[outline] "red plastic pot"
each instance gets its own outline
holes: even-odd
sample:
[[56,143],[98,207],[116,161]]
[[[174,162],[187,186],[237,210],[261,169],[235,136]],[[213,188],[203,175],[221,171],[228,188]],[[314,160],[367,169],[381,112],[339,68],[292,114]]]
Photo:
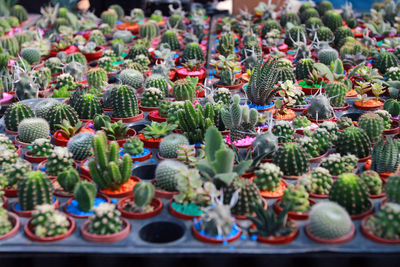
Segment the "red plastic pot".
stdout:
[[32,218],[28,221],[24,228],[25,232],[25,233],[30,240],[40,242],[53,242],[62,240],[68,237],[72,234],[76,227],[76,223],[75,223],[74,219],[67,215],[67,219],[70,223],[70,227],[66,233],[58,236],[52,237],[39,237],[34,234],[34,231],[32,223]]
[[328,197],[328,195],[323,195],[311,193],[309,193],[309,197],[319,199],[327,199]]
[[400,244],[400,239],[388,239],[377,236],[373,233],[367,230],[366,225],[366,224],[371,217],[376,216],[372,214],[367,216],[362,220],[361,225],[361,232],[362,232],[364,236],[373,241],[379,243],[388,244],[392,244],[392,245],[396,244]]
[[[303,213],[301,213],[289,211],[288,213],[288,217],[289,219],[298,220],[304,220],[308,219],[309,215],[309,212]],[[278,200],[274,202],[274,210],[278,213],[279,213],[283,210],[281,206],[280,208],[279,202],[280,204],[281,199],[278,199]],[[311,206],[315,204],[317,203],[314,200],[310,199],[309,200]]]
[[[53,179],[52,181],[53,189],[53,194],[58,197],[73,197],[73,193],[72,192],[70,193],[63,191],[60,185],[57,186],[60,186],[57,188],[55,184],[57,183],[58,184],[57,179]],[[81,179],[81,180],[90,181],[91,183],[92,179],[91,178],[85,175],[81,174],[79,175]]]
[[54,142],[56,146],[66,147],[69,140],[69,139],[67,140],[63,137],[59,131],[56,131],[53,136]]
[[[233,214],[234,217],[239,220],[248,220],[247,216],[245,215],[237,215]],[[264,209],[268,209],[268,205],[267,201],[263,198],[262,200],[264,204]],[[257,214],[253,213],[252,216],[254,216]]]
[[117,208],[121,213],[122,216],[126,218],[133,219],[146,219],[151,218],[156,216],[162,211],[163,207],[163,202],[156,198],[153,198],[150,204],[153,208],[153,211],[149,212],[131,212],[124,209],[128,201],[132,202],[133,201],[133,197],[132,195],[124,198],[118,201]]
[[325,152],[325,153],[317,157],[309,159],[309,163],[318,163],[322,161],[322,159],[328,155],[328,151]]
[[[100,190],[103,194],[111,198],[123,198],[132,194],[132,190],[128,190],[124,192],[118,193],[113,193],[105,192],[102,190]],[[131,176],[130,179],[135,181],[137,183],[141,181],[140,178],[139,178],[135,176]]]
[[172,215],[177,218],[185,220],[193,220],[194,218],[198,218],[201,216],[189,215],[185,214],[178,211],[173,208],[172,205],[173,200],[172,198],[169,202],[169,210]]
[[374,209],[374,205],[371,200],[369,200],[370,204],[370,208],[364,212],[360,214],[352,215],[350,216],[352,220],[358,220],[362,219],[368,215],[373,213]]
[[144,115],[143,111],[140,111],[140,112],[137,116],[125,118],[118,118],[111,116],[111,120],[114,122],[121,121],[125,123],[128,123],[135,122],[139,121],[143,119]]
[[153,111],[149,112],[148,117],[149,120],[152,121],[153,121],[161,123],[161,122],[165,122],[167,118],[161,117],[158,112],[158,110]]
[[389,135],[395,135],[399,133],[399,121],[397,120],[392,120],[391,127],[390,129],[386,130],[385,129],[382,133],[384,136]]
[[143,134],[139,133],[141,134],[138,135],[140,140],[144,143],[144,147],[149,148],[159,148],[159,146],[162,140],[162,138],[154,139],[146,139]]
[[106,142],[110,143],[112,141],[116,141],[119,145],[120,148],[124,147],[122,146],[127,142],[125,141],[131,137],[137,136],[135,135],[137,134],[136,131],[133,129],[129,129],[127,133],[127,135],[125,139],[119,140],[109,140]]
[[[11,208],[13,212],[17,214],[18,216],[28,218],[32,217],[32,212],[33,214],[34,210],[22,211],[22,210],[20,211],[15,209],[15,205],[19,202],[15,201],[17,202],[14,202]],[[59,207],[59,201],[57,198],[56,200],[53,204],[53,205],[57,210]]]
[[26,160],[30,162],[31,163],[40,163],[48,159],[48,157],[42,157],[32,156],[30,152],[31,151],[27,151],[24,156]]
[[6,128],[5,127],[5,132],[10,135],[18,135],[18,131],[13,131],[9,130]]
[[152,158],[152,154],[150,150],[149,153],[143,156],[139,157],[132,157],[131,155],[132,163],[139,162],[143,162],[151,158]]
[[342,237],[334,239],[323,239],[316,236],[312,234],[309,230],[309,226],[307,225],[306,224],[305,231],[306,235],[312,240],[319,243],[333,245],[346,243],[352,240],[355,235],[355,228],[354,223],[352,223],[352,227],[349,233]]
[[7,212],[8,218],[9,220],[13,226],[13,227],[8,233],[1,235],[0,236],[0,240],[4,240],[12,237],[18,233],[21,225],[19,217],[14,213],[10,212]]
[[342,107],[333,107],[333,109],[335,112],[340,111],[345,111],[349,109],[350,107],[349,103],[346,102],[344,106]]
[[228,86],[226,85],[222,85],[217,82],[215,84],[214,82],[214,87],[218,88],[222,88],[222,87],[226,88],[230,90],[238,90],[242,88],[243,84],[243,82],[238,83],[238,84]]
[[56,57],[59,52],[62,51],[68,54],[71,54],[80,50],[74,45],[72,45],[67,47],[63,50],[58,50],[58,51],[51,49],[49,53],[50,57]]
[[172,196],[179,194],[179,192],[171,192],[158,189],[157,190],[156,181],[155,179],[152,179],[151,182],[156,188],[155,193],[155,197],[160,198],[170,199],[174,197]]
[[82,51],[82,53],[86,58],[88,62],[92,61],[97,60],[102,56],[104,52],[104,48],[102,47],[98,46],[95,48],[96,52],[90,53],[83,53]]
[[202,68],[198,71],[187,71],[187,69],[183,67],[176,69],[177,73],[178,79],[183,79],[187,77],[188,76],[193,77],[197,77],[199,78],[199,82],[201,82],[205,79],[206,75],[206,69],[204,68]]
[[[298,82],[298,83],[301,88],[301,89],[305,94],[306,95],[313,95],[317,93],[320,89],[320,87],[314,88],[309,88],[305,87],[301,84],[303,81],[304,80]],[[322,93],[326,92],[325,91],[326,83],[322,88]]]
[[11,189],[7,187],[6,187],[4,191],[5,191],[5,196],[8,197],[17,197],[17,189]]
[[[287,244],[291,242],[297,237],[299,232],[297,223],[295,221],[291,221],[293,222],[295,226],[295,230],[286,236],[282,236],[276,237],[272,236],[266,237],[258,235],[257,236],[257,241],[261,243],[264,243],[276,245]],[[254,224],[253,226],[252,224],[251,228],[255,228]]]
[[139,109],[144,112],[149,112],[153,111],[158,110],[158,107],[145,107],[140,104],[139,105]]
[[192,232],[195,238],[203,242],[208,243],[217,244],[221,244],[225,242],[232,242],[236,240],[241,236],[242,232],[241,228],[236,235],[232,237],[223,239],[218,239],[205,236],[199,233],[200,232],[196,229],[195,224],[201,218],[198,218],[193,224],[192,228]]
[[[70,214],[67,210],[67,206],[71,204],[72,200],[74,200],[74,197],[72,197],[64,204],[63,209],[64,213],[65,213],[69,216],[70,216],[74,218],[82,219],[90,217],[88,215],[84,216],[71,213]],[[110,198],[105,195],[101,193],[97,193],[96,198],[103,198],[107,203],[111,203],[111,202]]]
[[8,200],[6,196],[3,195],[2,197],[3,203],[3,208],[5,208],[6,209],[8,204]]
[[131,225],[130,224],[126,219],[122,218],[120,218],[122,221],[123,227],[122,231],[121,231],[117,233],[106,235],[99,235],[91,233],[88,230],[90,221],[88,220],[83,223],[81,227],[81,233],[83,238],[88,241],[98,243],[111,243],[120,241],[126,238],[129,234],[131,229]]

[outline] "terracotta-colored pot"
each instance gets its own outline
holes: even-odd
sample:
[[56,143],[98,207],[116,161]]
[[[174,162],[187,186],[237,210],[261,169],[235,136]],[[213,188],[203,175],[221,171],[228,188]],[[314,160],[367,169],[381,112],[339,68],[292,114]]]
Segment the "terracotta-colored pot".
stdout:
[[[117,140],[113,140],[116,141],[118,143],[120,148],[124,147],[123,146],[130,137],[133,137],[137,135],[136,131],[133,129],[129,129],[127,132],[126,138],[125,139]],[[106,141],[109,143],[112,141],[110,140]]]
[[366,224],[371,217],[376,216],[377,215],[372,214],[367,216],[362,220],[361,225],[361,232],[362,232],[364,236],[373,241],[379,243],[388,244],[392,244],[392,245],[396,244],[400,244],[400,239],[388,239],[377,236],[373,233],[367,230],[366,225]]
[[311,193],[309,193],[309,197],[319,199],[327,199],[328,197],[328,195],[323,195]]
[[350,107],[349,103],[346,102],[344,106],[342,107],[333,107],[333,109],[335,112],[348,110]]
[[[23,148],[29,148],[27,147],[32,146],[32,143],[27,143],[20,141],[18,135],[15,138],[15,144],[18,145]],[[50,141],[50,136],[46,139],[49,139]]]
[[179,192],[171,192],[158,189],[157,190],[156,181],[154,178],[152,181],[151,179],[152,184],[156,187],[155,193],[155,197],[159,198],[170,199],[174,197],[172,196],[179,194]]
[[53,136],[53,139],[56,146],[66,147],[68,143],[69,139],[67,140],[63,137],[58,137],[61,135],[59,131],[56,131]]
[[195,238],[203,242],[208,243],[217,244],[221,244],[225,242],[232,242],[236,240],[241,236],[242,232],[242,230],[240,229],[237,234],[232,237],[223,239],[219,239],[208,237],[204,235],[200,234],[200,232],[196,229],[195,224],[200,218],[198,218],[193,224],[192,228],[192,232]]
[[169,202],[169,210],[172,215],[177,218],[185,220],[194,220],[192,219],[197,218],[201,216],[189,215],[185,214],[180,212],[176,210],[172,207],[172,202],[175,200],[171,199]]
[[[18,215],[18,216],[28,218],[32,217],[32,212],[33,214],[34,210],[20,211],[15,209],[15,205],[18,203],[17,201],[13,203],[11,207],[12,211]],[[53,206],[57,209],[59,208],[59,201],[57,198],[55,202],[53,202]]]
[[[90,216],[88,215],[81,215],[75,214],[68,212],[67,208],[75,198],[74,197],[70,197],[72,198],[68,199],[66,203],[64,204],[63,209],[64,213],[65,213],[69,216],[80,219],[88,218]],[[97,193],[96,198],[103,198],[107,203],[111,203],[111,202],[110,198],[105,195],[101,193]]]
[[86,58],[88,62],[92,61],[97,60],[102,56],[104,52],[104,48],[99,46],[98,46],[95,48],[96,52],[88,53],[83,53],[82,51],[82,53]]
[[312,234],[309,230],[309,226],[307,225],[306,224],[305,231],[306,235],[312,240],[319,243],[333,245],[337,244],[341,244],[346,243],[352,240],[355,235],[355,228],[354,223],[352,223],[352,227],[349,233],[342,237],[334,239],[323,239],[316,236]]
[[5,127],[5,132],[9,135],[18,135],[18,131],[12,131],[6,128]]
[[325,153],[317,157],[316,157],[309,159],[309,163],[317,163],[321,162],[323,158],[327,156],[329,151],[326,151]]
[[7,197],[3,195],[1,198],[2,198],[3,204],[3,208],[5,208],[6,209],[8,205],[8,201]]
[[390,129],[386,130],[385,129],[382,133],[384,136],[389,135],[394,135],[399,134],[399,121],[397,120],[392,120],[391,127]]
[[28,221],[24,228],[25,232],[25,233],[30,240],[40,242],[53,242],[62,240],[68,237],[72,234],[76,227],[76,223],[75,223],[74,219],[67,215],[67,219],[70,223],[70,226],[66,233],[58,236],[52,237],[40,237],[35,235],[34,233],[34,229],[32,223],[32,218]]
[[153,208],[154,209],[150,212],[131,212],[124,209],[128,201],[132,202],[133,201],[133,197],[132,195],[124,198],[118,201],[117,208],[121,213],[122,216],[126,218],[133,219],[146,219],[151,218],[156,216],[162,211],[163,207],[163,202],[156,198],[153,198],[150,204]]
[[[106,192],[102,190],[100,190],[103,194],[111,198],[123,198],[129,196],[131,193],[132,195],[132,190],[128,190],[124,192],[118,193],[114,193]],[[132,176],[129,178],[137,183],[141,181],[140,178],[139,178],[135,176]]]
[[365,157],[358,160],[359,163],[363,163],[370,159],[371,158],[371,154],[370,156]]
[[369,199],[370,204],[370,208],[364,212],[360,214],[352,215],[350,216],[352,220],[359,220],[367,216],[368,215],[373,213],[374,209],[374,205],[372,201],[370,200]]
[[218,83],[219,82],[214,83],[214,87],[218,88],[222,88],[222,87],[226,88],[230,90],[237,90],[241,89],[242,85],[243,87],[243,82],[240,81],[240,82],[234,85],[226,86],[228,85],[222,85]]
[[21,225],[19,217],[14,213],[7,211],[8,219],[11,223],[13,226],[11,230],[7,233],[2,235],[0,235],[0,240],[4,240],[12,237],[17,234],[19,230]]
[[[265,237],[263,236],[257,235],[257,241],[261,243],[264,243],[276,245],[287,244],[293,241],[298,235],[299,231],[297,223],[295,221],[291,221],[293,222],[295,226],[295,230],[294,230],[289,234],[285,236],[274,237],[274,236]],[[254,224],[253,226],[252,224],[251,228],[255,228]]]
[[126,238],[129,234],[131,229],[131,225],[130,224],[126,219],[122,218],[120,218],[122,221],[123,227],[122,231],[121,231],[117,233],[106,235],[99,235],[88,232],[90,220],[87,220],[82,224],[81,229],[81,233],[83,238],[88,241],[98,243],[111,243],[120,241]]
[[40,157],[32,156],[30,152],[31,151],[26,151],[25,156],[24,154],[25,159],[31,163],[40,163],[48,159],[48,157]]
[[158,110],[153,111],[149,112],[148,117],[149,120],[152,121],[158,122],[162,123],[160,122],[165,122],[167,118],[161,117],[158,112]]
[[[309,212],[303,213],[301,213],[289,211],[288,213],[288,217],[289,219],[298,220],[304,220],[308,219],[309,215]],[[274,210],[278,213],[279,213],[283,210],[281,206],[280,208],[279,202],[280,204],[281,199],[279,199],[274,202]],[[315,204],[317,203],[314,200],[310,199],[309,200],[311,206]]]
[[139,121],[143,119],[143,115],[144,115],[143,111],[140,111],[140,112],[137,116],[125,118],[118,118],[111,116],[111,120],[114,122],[120,121],[120,120],[125,123],[128,123],[135,122]]

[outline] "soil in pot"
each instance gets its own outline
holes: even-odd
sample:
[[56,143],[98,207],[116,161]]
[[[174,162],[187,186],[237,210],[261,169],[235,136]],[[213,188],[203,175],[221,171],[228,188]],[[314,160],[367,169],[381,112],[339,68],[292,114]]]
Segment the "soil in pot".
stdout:
[[283,180],[280,180],[278,188],[275,189],[275,191],[260,190],[260,192],[261,196],[268,199],[269,198],[278,198],[282,196],[284,192],[287,187],[287,183]]
[[121,213],[123,217],[129,218],[132,219],[146,219],[157,216],[162,210],[163,208],[163,202],[156,198],[153,198],[150,204],[153,209],[148,211],[136,211],[132,210],[133,204],[133,196],[128,196],[118,201],[117,208]]
[[366,110],[373,110],[380,109],[383,107],[384,103],[384,101],[380,100],[372,99],[368,99],[368,100],[364,102],[356,101],[355,100],[354,105],[357,109]]

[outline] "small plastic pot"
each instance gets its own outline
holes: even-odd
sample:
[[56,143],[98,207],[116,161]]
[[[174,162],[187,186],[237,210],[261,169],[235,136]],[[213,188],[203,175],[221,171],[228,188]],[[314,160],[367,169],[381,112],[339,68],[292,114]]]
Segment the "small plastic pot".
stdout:
[[170,199],[174,197],[172,196],[179,194],[179,192],[171,192],[158,189],[157,190],[156,181],[154,178],[151,182],[156,188],[155,192],[155,196],[158,198]]
[[70,226],[66,233],[58,236],[52,237],[39,237],[34,234],[34,229],[32,223],[32,218],[28,221],[24,228],[25,233],[30,240],[40,242],[45,242],[45,243],[49,242],[53,242],[62,240],[70,236],[74,231],[76,227],[76,223],[75,223],[74,219],[67,215],[67,219],[70,223]]
[[139,109],[144,112],[151,112],[159,109],[157,108],[159,107],[145,107],[140,104],[139,105]]
[[366,228],[366,224],[371,217],[375,216],[374,214],[370,214],[363,219],[361,223],[361,231],[365,237],[375,242],[385,244],[390,244],[394,245],[396,244],[400,244],[400,239],[388,239],[377,236],[373,233],[367,230],[369,229]]
[[355,235],[355,227],[353,222],[352,225],[350,232],[344,236],[339,238],[333,239],[323,239],[316,236],[312,234],[309,230],[309,226],[307,225],[306,224],[305,231],[306,235],[312,240],[319,243],[333,245],[346,243],[352,240]]
[[[246,215],[237,215],[233,214],[234,217],[238,220],[248,220],[248,219]],[[266,200],[267,199],[262,198],[264,209],[268,209],[268,204]],[[256,214],[257,213],[253,213],[252,216],[255,216]]]
[[202,68],[198,71],[187,71],[187,69],[183,67],[181,68],[179,68],[176,70],[178,78],[181,79],[183,79],[187,77],[187,76],[194,77],[198,77],[200,82],[204,80],[206,76],[206,70],[204,67]]
[[[88,218],[90,216],[88,215],[81,215],[75,214],[68,212],[67,208],[75,198],[74,197],[70,197],[72,198],[68,199],[66,203],[64,204],[63,209],[64,213],[65,213],[69,216],[80,219]],[[101,193],[97,193],[96,198],[103,198],[107,203],[111,203],[111,202],[110,198],[105,195]]]
[[53,136],[54,142],[56,146],[66,147],[68,143],[69,139],[67,141],[64,137],[60,137],[61,133],[58,131],[56,131]]
[[329,151],[326,151],[325,153],[317,157],[309,159],[309,163],[317,163],[321,162],[323,158],[327,156]]
[[6,128],[5,127],[5,132],[9,135],[18,135],[18,131],[12,131]]
[[196,218],[198,218],[202,215],[197,216],[195,215],[188,215],[180,212],[176,210],[172,207],[172,202],[175,200],[171,199],[169,202],[169,210],[172,215],[177,218],[185,220],[192,220]]
[[129,234],[131,229],[131,225],[130,224],[126,219],[122,218],[120,218],[122,221],[123,227],[122,231],[121,231],[117,233],[106,235],[99,235],[88,232],[90,220],[87,220],[82,224],[81,229],[81,234],[84,239],[91,242],[100,243],[111,243],[120,241],[126,238]]
[[[132,194],[132,190],[128,190],[124,192],[118,193],[114,193],[106,192],[102,190],[101,189],[101,193],[102,193],[107,196],[111,198],[123,198]],[[137,183],[141,181],[138,177],[132,176],[131,175],[130,180],[131,180],[135,181]]]
[[[15,138],[15,144],[21,147],[26,149],[27,148],[30,146],[32,146],[32,143],[27,143],[20,141],[18,135]],[[49,135],[47,139],[51,140],[49,139],[51,139]]]
[[243,82],[240,81],[239,83],[232,85],[228,86],[226,85],[222,85],[218,83],[219,82],[214,83],[214,87],[218,88],[222,88],[222,87],[226,88],[230,90],[238,90],[242,88],[243,86]]
[[236,240],[241,236],[242,232],[243,231],[239,228],[240,229],[237,234],[229,238],[219,239],[214,238],[203,235],[196,229],[195,224],[196,223],[201,219],[199,217],[193,224],[192,228],[192,232],[195,238],[203,242],[208,243],[217,244],[221,244],[225,242],[232,242]]
[[135,122],[139,121],[143,119],[144,115],[143,111],[140,111],[138,115],[133,117],[123,118],[118,118],[111,116],[111,120],[114,122],[121,121],[125,123],[128,123]]
[[83,53],[82,51],[82,53],[86,58],[88,62],[93,61],[98,59],[102,56],[104,52],[104,48],[103,48],[99,46],[98,46],[94,49],[97,51],[90,53]]
[[149,112],[148,117],[149,120],[152,121],[158,122],[162,123],[160,122],[165,122],[167,118],[161,117],[158,112],[158,110],[153,111]]
[[[301,213],[289,211],[288,213],[288,217],[289,219],[298,220],[304,220],[308,219],[309,215],[309,212],[303,213]],[[274,204],[274,209],[278,214],[283,210],[280,206],[281,199],[278,199]],[[314,200],[310,199],[309,200],[311,206],[315,204],[317,203]]]
[[327,199],[328,197],[328,195],[323,195],[319,194],[309,193],[309,197],[319,199]]
[[132,157],[131,155],[132,163],[139,162],[143,162],[151,158],[152,158],[152,154],[150,150],[149,151],[146,155],[145,155],[138,157]]
[[382,109],[384,104],[384,101],[380,100],[378,101],[382,104],[374,106],[364,106],[360,103],[362,102],[355,101],[354,103],[354,107],[361,110],[368,111],[372,111]]
[[5,196],[8,197],[17,197],[17,191],[18,191],[17,189],[13,189],[6,187],[4,191],[5,191]]
[[159,146],[162,140],[162,138],[154,139],[146,139],[143,134],[139,133],[141,134],[138,135],[140,139],[144,144],[144,147],[149,148],[159,148]]
[[40,163],[47,160],[49,158],[47,157],[42,157],[32,156],[30,151],[26,151],[25,156],[24,154],[25,159],[31,163]]
[[[11,208],[13,212],[17,214],[18,216],[28,218],[32,217],[32,212],[33,214],[34,210],[29,210],[25,211],[21,210],[17,210],[16,211],[15,206],[18,202],[17,201],[13,203]],[[59,200],[57,199],[53,202],[53,206],[57,209],[59,208]]]
[[146,219],[151,218],[156,216],[162,211],[163,207],[163,202],[156,198],[153,198],[150,204],[153,208],[153,211],[149,212],[131,212],[124,209],[128,201],[132,202],[133,201],[133,197],[132,195],[124,198],[118,201],[117,208],[121,213],[122,216],[126,218],[133,219]]
[[13,226],[13,228],[7,233],[3,235],[0,235],[0,240],[4,240],[12,237],[18,233],[21,225],[19,217],[14,213],[10,212],[7,212],[8,218],[11,223]]
[[391,127],[390,129],[386,130],[385,130],[381,133],[385,136],[388,135],[394,135],[399,133],[399,121],[397,120],[392,120]]
[[370,214],[372,214],[374,210],[374,205],[372,201],[370,200],[369,199],[370,204],[370,208],[364,212],[360,214],[352,215],[350,216],[352,220],[358,220],[362,219]]
[[280,188],[283,188],[282,193],[277,195],[270,193],[275,193],[272,191],[260,190],[260,193],[263,198],[270,199],[274,199],[282,197],[283,193],[283,192],[288,185],[287,182],[282,179],[281,179],[279,183],[280,183]]
[[[286,236],[274,237],[275,236],[266,237],[257,235],[257,241],[261,243],[271,244],[276,245],[287,244],[293,241],[298,235],[299,231],[297,223],[295,221],[291,220],[292,223],[294,223],[296,229]],[[253,224],[251,228],[255,228],[255,226]]]
[[[123,146],[126,142],[126,140],[137,135],[136,131],[133,129],[129,129],[127,133],[126,138],[121,140],[114,140],[118,143],[120,148],[124,147]],[[112,142],[108,140],[108,143]]]

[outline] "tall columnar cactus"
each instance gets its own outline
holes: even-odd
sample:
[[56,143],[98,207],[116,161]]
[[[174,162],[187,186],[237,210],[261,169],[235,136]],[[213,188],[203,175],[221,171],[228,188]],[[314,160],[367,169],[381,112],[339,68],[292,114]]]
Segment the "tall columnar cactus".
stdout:
[[18,102],[9,106],[5,113],[4,118],[5,125],[8,130],[12,131],[16,131],[18,130],[18,126],[22,120],[33,117],[35,116],[33,111],[32,108],[25,104]]
[[230,130],[230,135],[231,141],[241,140],[247,136],[251,136],[254,135],[255,128],[254,128],[257,122],[258,118],[258,114],[257,110],[253,109],[249,109],[248,105],[242,106],[239,104],[240,100],[240,96],[236,94],[233,98],[233,102],[229,108],[230,109],[221,109],[221,117],[224,124],[226,128]]
[[308,155],[306,151],[299,144],[295,143],[287,143],[280,147],[274,156],[273,161],[276,165],[280,167],[283,172],[285,176],[298,176],[303,174],[307,172],[309,168]]
[[330,84],[329,82],[325,88],[326,94],[330,99],[330,102],[333,107],[340,107],[344,106],[345,102],[345,99],[347,91],[346,85],[340,82],[331,82]]
[[309,196],[303,185],[299,184],[296,185],[290,184],[285,190],[280,203],[281,207],[287,208],[289,212],[290,211],[300,213],[304,213],[308,211],[310,207],[310,203],[308,198]]
[[10,56],[15,57],[19,56],[18,55],[19,50],[19,46],[18,42],[16,38],[11,36],[4,36],[0,37],[0,44],[2,48],[10,54]]
[[132,87],[125,85],[119,85],[121,86],[114,87],[111,92],[111,100],[113,108],[113,116],[119,118],[125,118],[137,116],[139,113],[138,100],[137,102],[136,91]]
[[93,234],[100,235],[108,235],[120,232],[123,228],[122,222],[120,218],[120,212],[116,209],[114,204],[106,203],[101,203],[98,207],[93,208],[94,214],[89,217],[89,232]]
[[75,135],[68,141],[67,147],[69,152],[71,153],[74,160],[81,161],[91,156],[91,148],[92,140],[94,136],[92,133],[79,133]]
[[193,42],[188,44],[187,43],[186,47],[183,52],[182,57],[182,62],[186,63],[187,62],[190,60],[196,60],[199,62],[204,62],[205,60],[205,56],[203,51],[198,43]]
[[376,217],[372,217],[368,220],[366,224],[366,228],[372,232],[373,234],[382,238],[389,239],[398,240],[400,237],[400,231],[398,226],[400,223],[400,205],[396,203],[387,203],[382,206],[382,208],[377,212]]
[[67,148],[63,147],[55,147],[50,155],[49,154],[48,160],[46,163],[46,171],[48,175],[52,176],[56,176],[65,170],[73,166],[73,160],[72,155],[68,150]]
[[398,67],[400,63],[400,61],[394,53],[388,52],[384,49],[381,49],[381,50],[378,56],[375,61],[374,67],[376,67],[379,71],[381,74],[385,74],[391,67]]
[[186,77],[186,79],[180,79],[176,81],[175,82],[172,89],[173,91],[173,95],[177,101],[183,101],[187,100],[194,101],[195,97],[195,91],[197,84],[197,79],[189,78],[191,77]]
[[125,69],[122,71],[121,72],[119,77],[122,83],[122,84],[131,86],[132,87],[135,89],[138,89],[143,88],[144,77],[142,73],[139,71],[135,69]]
[[217,48],[218,52],[222,55],[226,57],[230,55],[230,54],[234,54],[235,42],[232,32],[227,32],[223,34],[222,34],[219,40]]
[[203,141],[205,133],[208,128],[213,125],[214,117],[214,113],[213,108],[211,104],[206,104],[203,108],[199,103],[194,107],[190,101],[185,101],[183,108],[177,112],[179,124],[180,128],[182,129],[184,134],[189,140],[193,144],[195,144]]
[[334,33],[335,31],[335,30],[343,25],[342,21],[342,17],[339,14],[332,10],[329,10],[325,12],[322,18],[322,20],[325,26],[329,27]]
[[310,213],[309,218],[308,229],[310,233],[319,238],[328,240],[337,239],[345,236],[351,232],[352,226],[352,222],[350,217],[346,210],[339,205],[333,202],[320,202],[312,207]]
[[67,192],[73,192],[76,184],[79,183],[80,179],[79,173],[72,167],[70,167],[63,170],[63,171],[59,173],[57,177],[57,181],[66,193]]
[[158,24],[154,21],[150,21],[152,20],[140,24],[139,31],[139,36],[140,36],[149,42],[150,41],[151,41],[160,34],[160,30]]
[[186,165],[179,161],[173,160],[169,160],[167,159],[158,164],[155,171],[156,186],[162,190],[163,190],[171,192],[177,191],[177,187],[176,189],[177,183],[175,177],[175,176],[179,171],[181,169],[187,169]]
[[95,95],[87,93],[88,94],[83,94],[78,100],[73,107],[76,111],[80,119],[93,119],[95,115],[100,114],[104,113],[103,112],[101,104],[99,100]]
[[21,179],[18,184],[18,195],[19,203],[21,210],[34,210],[37,205],[46,204],[52,204],[53,198],[53,189],[51,181],[47,175],[43,172],[39,171],[31,171],[26,174],[25,179]]
[[340,175],[335,181],[332,186],[331,190],[329,193],[329,200],[336,202],[340,205],[345,208],[350,215],[357,215],[362,213],[366,211],[371,207],[371,203],[368,197],[368,189],[364,183],[355,175],[350,173],[346,173]]
[[362,114],[358,121],[358,127],[363,130],[365,131],[365,132],[368,136],[371,142],[376,142],[380,140],[381,138],[382,132],[384,129],[384,122],[382,118],[377,114],[372,112],[370,112]]
[[135,185],[135,186],[133,190],[133,198],[134,210],[141,212],[147,212],[153,210],[151,203],[154,197],[155,192],[155,188],[154,187],[151,183],[140,182]]
[[281,121],[277,121],[273,127],[272,132],[274,135],[278,137],[278,139],[279,143],[287,143],[291,141],[293,137],[294,131],[293,127],[292,126],[289,121],[279,120]]
[[224,203],[228,205],[235,192],[239,191],[238,200],[235,205],[231,208],[231,212],[236,215],[245,215],[250,216],[253,212],[252,206],[255,206],[263,202],[262,198],[256,185],[251,180],[241,178],[237,178],[232,181],[232,183],[227,186],[223,188]]
[[183,145],[189,145],[189,141],[188,140],[184,135],[176,134],[170,134],[162,139],[161,143],[159,148],[160,156],[164,158],[177,158],[178,154],[177,155],[178,147],[178,146]]
[[171,30],[167,30],[162,36],[161,39],[160,44],[166,43],[167,44],[170,46],[171,50],[176,50],[180,49],[180,45],[179,40],[175,31]]
[[265,163],[260,166],[260,167],[256,172],[256,179],[254,179],[254,181],[257,186],[260,190],[272,191],[276,191],[276,190],[279,186],[283,173],[280,168],[274,164],[270,163]]
[[356,127],[352,126],[345,129],[340,133],[339,132],[338,138],[336,144],[336,152],[340,153],[343,156],[348,154],[352,154],[361,159],[367,157],[371,154],[371,143],[369,138],[365,131]]
[[399,150],[397,142],[390,138],[386,140],[382,139],[377,142],[374,146],[371,155],[372,162],[371,165],[371,169],[380,173],[392,173],[397,171],[399,166]]
[[331,175],[327,169],[320,167],[318,167],[314,169],[309,173],[301,178],[300,183],[304,185],[307,191],[307,192],[315,194],[323,195],[327,195],[328,194],[333,183],[333,180]]
[[89,70],[86,75],[89,87],[98,91],[99,91],[106,86],[108,80],[107,73],[104,69],[97,67]]
[[121,160],[119,157],[119,146],[117,142],[113,141],[107,144],[107,139],[105,133],[97,133],[92,142],[92,145],[94,153],[94,160],[89,162],[90,173],[93,180],[100,188],[105,189],[117,190],[130,179],[131,174],[132,162],[129,155],[125,154]]
[[303,80],[308,78],[313,71],[314,69],[314,62],[312,59],[308,58],[304,58],[300,60],[299,61],[296,66],[295,73],[297,81],[298,80]]
[[49,135],[50,130],[49,125],[47,121],[41,118],[27,118],[20,122],[19,126],[18,127],[18,139],[23,142],[26,143],[31,143],[37,139],[42,138],[47,138]]
[[159,74],[153,74],[146,79],[144,87],[147,88],[155,87],[156,88],[160,89],[163,93],[165,97],[168,97],[169,93],[168,83],[167,79],[163,76]]
[[330,66],[331,62],[335,62],[339,57],[339,54],[337,50],[332,48],[323,48],[318,52],[318,56],[319,62],[320,62],[326,65]]
[[45,119],[47,120],[50,126],[50,130],[52,131],[56,131],[58,129],[57,124],[62,124],[63,121],[66,120],[73,126],[77,125],[78,119],[78,115],[76,111],[70,106],[65,104],[56,104],[52,106],[50,110],[48,112]]
[[153,87],[149,87],[149,88],[144,89],[142,96],[141,103],[140,103],[142,107],[158,107],[162,101],[164,97],[164,95],[163,91],[157,88]]
[[400,176],[396,174],[397,175],[393,175],[388,178],[384,187],[384,190],[386,194],[386,198],[388,202],[393,202],[399,204],[400,204]]
[[382,193],[382,184],[383,184],[378,173],[372,170],[366,170],[360,174],[360,179],[361,179],[363,183],[365,183],[369,190],[369,194],[372,195],[378,195]]
[[106,23],[107,24],[112,28],[114,28],[115,27],[118,16],[114,9],[110,9],[109,10],[103,11],[101,14],[101,19],[102,23]]
[[88,212],[92,209],[97,192],[96,186],[92,183],[87,181],[79,181],[74,188],[74,197],[77,201],[78,203],[79,209],[83,211]]

